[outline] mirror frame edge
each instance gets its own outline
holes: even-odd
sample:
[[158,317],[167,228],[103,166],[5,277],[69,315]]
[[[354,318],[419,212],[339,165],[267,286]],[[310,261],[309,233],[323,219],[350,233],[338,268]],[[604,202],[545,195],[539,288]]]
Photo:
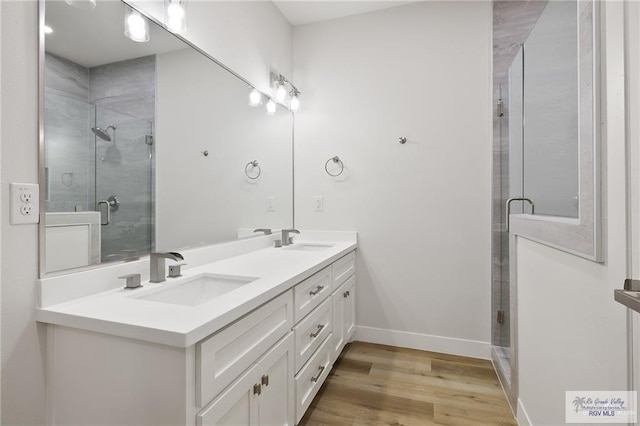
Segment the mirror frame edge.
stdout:
[[[38,14],[37,18],[38,30],[38,122],[38,169],[39,199],[40,207],[38,229],[38,278],[41,279],[101,268],[135,261],[149,257],[148,255],[133,259],[102,263],[80,267],[48,272],[46,270],[46,207],[45,150],[44,120],[45,116],[45,35],[44,30],[46,11],[46,0],[38,0]],[[173,33],[174,36],[249,86],[254,88],[265,96],[271,98],[271,96],[257,88],[248,80],[222,63],[181,35]],[[120,0],[121,3],[139,12],[142,16],[163,28],[167,30],[163,23],[138,8],[127,0]],[[295,222],[295,166],[292,162],[292,228]],[[295,115],[287,105],[279,105],[290,113],[292,117],[292,137],[291,141],[292,149],[292,161],[295,147],[294,132]],[[220,241],[198,247],[205,247],[227,243]]]
[[[577,219],[557,216],[539,216],[528,214],[517,214],[511,215],[510,223],[513,236],[522,237],[595,262],[603,262],[602,237],[602,229],[603,213],[601,187],[602,159],[601,151],[602,141],[607,136],[603,134],[604,127],[601,123],[603,93],[606,88],[602,80],[602,73],[600,60],[602,56],[602,37],[601,24],[602,6],[598,0],[577,0],[578,8],[578,35],[580,35],[583,24],[580,18],[584,9],[588,7],[591,13],[591,24],[590,35],[592,53],[588,57],[591,72],[590,81],[583,80],[583,73],[580,73],[580,89],[587,83],[591,83],[592,105],[589,127],[591,134],[589,138],[584,137],[581,127],[579,145],[579,213]],[[582,99],[579,106],[580,123],[584,122],[584,102]],[[584,43],[580,43],[579,57],[584,58],[582,50]],[[579,62],[579,68],[583,67],[585,63]]]

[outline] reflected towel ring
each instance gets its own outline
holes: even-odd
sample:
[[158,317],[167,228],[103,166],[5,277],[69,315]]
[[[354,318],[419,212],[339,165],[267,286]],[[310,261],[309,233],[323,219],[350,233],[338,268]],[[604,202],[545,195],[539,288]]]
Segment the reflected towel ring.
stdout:
[[[331,158],[325,163],[325,170],[328,175],[334,177],[340,176],[344,171],[344,164],[342,161],[338,156],[335,156]],[[337,174],[333,174],[329,171],[328,167],[330,162],[332,162],[336,164],[339,164],[340,170]]]
[[[261,169],[259,165],[257,160],[253,160],[248,163],[245,167],[245,173],[248,178],[254,180],[258,178],[261,174]],[[254,169],[257,169],[257,175],[256,175],[252,177],[249,172],[250,167]]]

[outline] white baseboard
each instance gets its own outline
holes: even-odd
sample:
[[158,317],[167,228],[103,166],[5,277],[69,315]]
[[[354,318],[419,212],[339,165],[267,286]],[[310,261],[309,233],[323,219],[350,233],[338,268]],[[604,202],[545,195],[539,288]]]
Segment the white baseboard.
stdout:
[[449,354],[491,360],[491,346],[489,342],[484,342],[408,332],[383,329],[361,326],[357,326],[354,340],[371,343],[381,344]]
[[530,426],[533,424],[532,423],[525,409],[521,399],[518,398],[517,418],[517,422],[519,426]]

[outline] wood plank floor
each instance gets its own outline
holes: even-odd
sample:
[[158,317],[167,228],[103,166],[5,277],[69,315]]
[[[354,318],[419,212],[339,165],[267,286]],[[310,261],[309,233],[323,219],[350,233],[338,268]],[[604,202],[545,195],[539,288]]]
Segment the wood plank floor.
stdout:
[[397,426],[430,425],[482,426],[516,425],[505,396],[490,361],[359,342],[353,342],[345,348],[332,371],[299,425],[358,426],[391,425]]

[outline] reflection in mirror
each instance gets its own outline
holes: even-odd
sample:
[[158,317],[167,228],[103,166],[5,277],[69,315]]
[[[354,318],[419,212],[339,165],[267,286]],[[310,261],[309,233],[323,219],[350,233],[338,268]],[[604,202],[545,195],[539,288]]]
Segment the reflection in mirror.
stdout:
[[535,214],[578,218],[579,169],[579,125],[578,36],[577,1],[550,1],[547,5],[525,43],[524,54],[524,194],[535,202]]
[[[264,109],[248,106],[248,84],[155,23],[150,23],[150,41],[143,43],[132,42],[124,34],[124,15],[129,8],[121,2],[98,1],[94,9],[79,9],[59,0],[45,0],[45,24],[53,30],[45,36],[44,75],[44,166],[45,225],[41,234],[45,250],[43,273],[138,257],[157,249],[164,250],[218,243],[235,239],[239,228],[292,227],[292,115],[280,106],[275,116],[268,116]],[[245,175],[245,165],[256,160],[262,173],[256,180]]]

